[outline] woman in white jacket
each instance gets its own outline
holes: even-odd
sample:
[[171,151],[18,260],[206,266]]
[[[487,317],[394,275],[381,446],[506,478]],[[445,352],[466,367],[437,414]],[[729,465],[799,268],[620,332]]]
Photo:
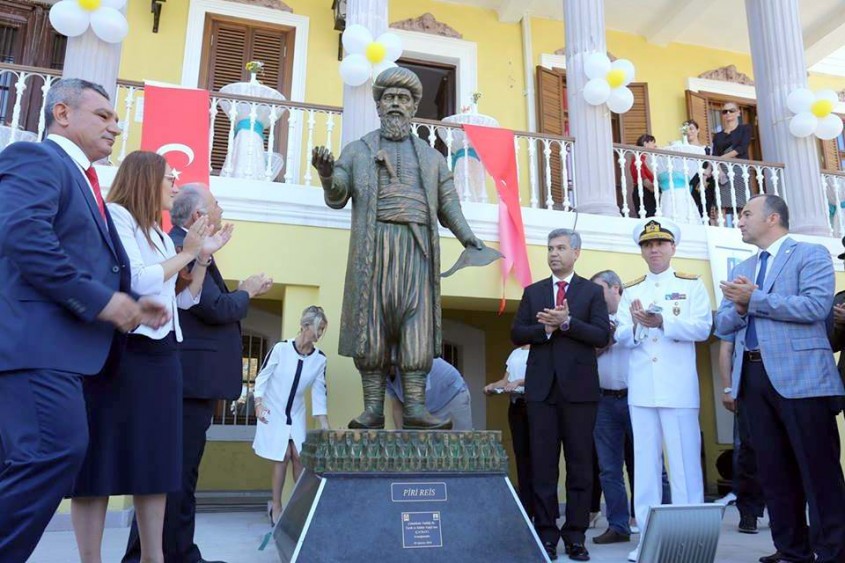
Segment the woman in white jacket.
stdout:
[[258,456],[274,461],[272,484],[272,507],[269,514],[272,525],[281,513],[281,498],[287,471],[287,463],[291,461],[294,480],[298,480],[302,470],[299,456],[306,431],[305,390],[311,386],[312,414],[324,430],[329,428],[327,416],[326,357],[315,345],[326,329],[327,319],[321,307],[309,306],[303,312],[300,322],[300,331],[295,339],[281,341],[274,346],[256,379],[254,395],[258,421],[253,447]]

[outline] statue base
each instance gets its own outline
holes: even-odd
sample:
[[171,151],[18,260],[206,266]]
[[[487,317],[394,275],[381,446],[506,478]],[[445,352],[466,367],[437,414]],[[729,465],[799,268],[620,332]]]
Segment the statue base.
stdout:
[[447,561],[451,563],[478,562],[548,561],[542,546],[507,476],[507,460],[499,432],[347,430],[309,431],[301,456],[304,470],[273,532],[273,539],[282,562],[323,562],[370,563],[374,561],[413,562]]

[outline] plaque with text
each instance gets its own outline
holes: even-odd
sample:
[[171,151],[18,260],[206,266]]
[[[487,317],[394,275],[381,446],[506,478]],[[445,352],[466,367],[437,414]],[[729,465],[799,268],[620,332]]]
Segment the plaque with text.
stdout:
[[391,498],[392,502],[447,502],[447,488],[445,482],[400,482],[396,483],[391,483]]
[[407,549],[414,548],[439,548],[443,547],[441,528],[440,512],[403,512],[401,515],[402,519],[403,541],[403,548]]

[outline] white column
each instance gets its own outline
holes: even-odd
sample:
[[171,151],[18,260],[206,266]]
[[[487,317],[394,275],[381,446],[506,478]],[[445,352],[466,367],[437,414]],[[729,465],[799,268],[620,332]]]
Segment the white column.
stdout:
[[[350,142],[358,139],[368,132],[378,128],[380,123],[372,96],[372,82],[368,81],[364,84],[355,88],[344,84],[341,148]],[[348,0],[347,6],[346,25],[359,24],[367,27],[375,38],[388,29],[388,0]]]
[[764,161],[783,162],[785,166],[782,188],[786,193],[790,209],[791,231],[804,234],[829,235],[826,202],[821,196],[820,173],[815,137],[797,138],[789,133],[789,119],[792,115],[786,104],[788,95],[793,89],[807,86],[807,71],[805,61],[798,0],[745,0],[757,99],[758,125]]
[[122,43],[112,44],[101,41],[90,28],[80,36],[68,38],[63,71],[63,78],[81,78],[102,85],[113,101],[115,101],[116,85],[121,55]]
[[575,138],[574,149],[575,168],[574,175],[577,211],[589,213],[618,216],[620,212],[616,204],[614,165],[610,116],[605,105],[591,106],[584,100],[582,92],[587,79],[583,69],[585,57],[594,52],[606,52],[604,13],[604,0],[563,0],[565,31],[568,108],[570,134]]

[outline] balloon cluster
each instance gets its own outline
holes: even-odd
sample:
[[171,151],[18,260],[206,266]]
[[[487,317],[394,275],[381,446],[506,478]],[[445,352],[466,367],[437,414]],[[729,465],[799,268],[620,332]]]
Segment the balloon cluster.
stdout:
[[362,25],[354,24],[347,27],[342,35],[342,43],[345,50],[348,54],[342,61],[340,65],[340,74],[345,84],[352,86],[360,86],[372,77],[376,77],[381,71],[397,66],[395,62],[400,56],[402,52],[401,40],[396,34],[388,32],[381,34],[375,41],[370,31]]
[[126,0],[62,0],[53,5],[49,13],[49,19],[54,29],[63,35],[74,37],[83,34],[90,26],[99,39],[108,43],[120,43],[128,33],[128,23],[123,14],[119,11],[126,4]]
[[806,137],[812,134],[823,140],[831,140],[839,136],[843,130],[843,122],[841,118],[833,113],[833,109],[838,100],[836,92],[832,90],[821,90],[815,93],[806,88],[798,88],[790,93],[787,98],[787,107],[795,114],[791,119],[789,125],[790,133],[797,137]]
[[621,114],[630,110],[634,102],[633,94],[627,86],[634,80],[635,70],[633,65],[628,59],[621,59],[611,62],[608,56],[604,53],[592,53],[585,58],[584,65],[584,70],[589,80],[585,86],[583,92],[584,99],[591,105],[607,104],[608,108],[614,113]]

